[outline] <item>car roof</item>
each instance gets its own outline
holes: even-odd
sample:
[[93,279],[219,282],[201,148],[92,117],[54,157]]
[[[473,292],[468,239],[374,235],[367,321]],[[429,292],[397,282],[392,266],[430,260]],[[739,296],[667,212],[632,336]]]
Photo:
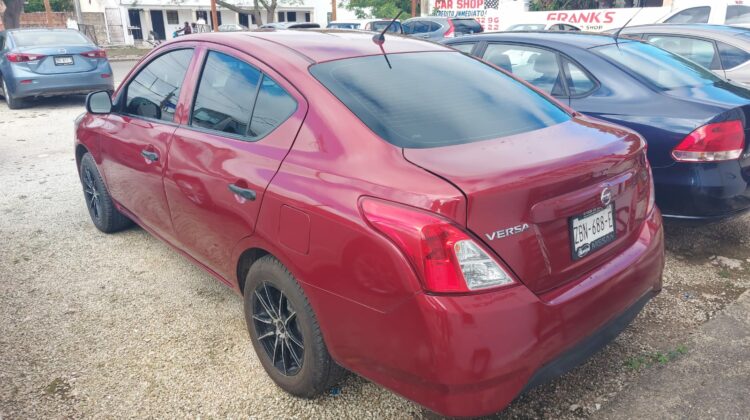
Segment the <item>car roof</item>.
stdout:
[[599,46],[611,44],[615,42],[613,36],[608,34],[583,32],[563,31],[509,31],[507,32],[488,32],[480,34],[455,38],[448,42],[446,42],[451,44],[463,41],[479,41],[483,40],[488,41],[496,40],[511,41],[519,41],[553,43],[560,45],[564,45],[587,49]]
[[[211,42],[232,46],[239,49],[243,49],[243,43],[246,47],[250,38],[266,41],[289,49],[304,57],[311,62],[319,62],[371,55],[383,54],[380,48],[372,39],[374,35],[370,32],[333,29],[312,29],[296,30],[263,30],[246,32],[202,33],[184,36],[178,38]],[[439,44],[413,38],[386,34],[383,46],[386,53],[394,53],[432,51],[453,51]]]
[[704,36],[710,38],[732,38],[742,34],[750,34],[750,29],[746,28],[721,25],[701,24],[652,24],[648,25],[638,25],[626,27],[622,31],[623,34],[636,33],[643,33],[651,31],[662,33],[684,34],[691,35]]

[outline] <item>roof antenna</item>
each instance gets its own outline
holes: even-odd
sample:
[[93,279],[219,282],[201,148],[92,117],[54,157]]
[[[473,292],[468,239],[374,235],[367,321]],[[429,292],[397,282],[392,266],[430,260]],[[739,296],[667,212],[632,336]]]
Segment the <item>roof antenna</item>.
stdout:
[[389,69],[392,69],[392,67],[383,46],[385,41],[385,33],[393,24],[400,16],[404,12],[401,10],[396,16],[383,30],[383,31],[378,34],[373,35],[372,39],[375,44],[378,45],[388,65]]
[[618,47],[619,49],[618,39],[621,32],[643,9],[645,5],[641,5],[640,9],[636,12],[634,14],[625,24],[614,33],[614,37],[615,43]]

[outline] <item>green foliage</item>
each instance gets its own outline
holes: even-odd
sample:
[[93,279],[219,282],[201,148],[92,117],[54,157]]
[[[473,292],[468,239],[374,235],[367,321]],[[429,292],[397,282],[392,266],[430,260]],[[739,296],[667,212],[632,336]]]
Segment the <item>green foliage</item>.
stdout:
[[675,349],[665,353],[659,352],[642,354],[628,359],[625,363],[627,367],[633,370],[639,370],[643,367],[647,368],[657,364],[662,364],[662,365],[675,360],[680,356],[686,354],[688,350],[685,345],[679,345]]
[[366,18],[367,8],[372,8],[373,17],[378,18],[391,19],[395,17],[400,11],[404,12],[399,19],[403,20],[411,17],[411,0],[343,0],[341,5],[355,12],[358,19]]
[[585,9],[597,9],[603,1],[597,0],[531,0],[529,4],[529,10],[532,11],[568,10]]
[[[74,11],[74,6],[72,0],[49,0],[51,8],[53,12],[70,12]],[[24,7],[24,13],[45,12],[44,0],[26,0]]]

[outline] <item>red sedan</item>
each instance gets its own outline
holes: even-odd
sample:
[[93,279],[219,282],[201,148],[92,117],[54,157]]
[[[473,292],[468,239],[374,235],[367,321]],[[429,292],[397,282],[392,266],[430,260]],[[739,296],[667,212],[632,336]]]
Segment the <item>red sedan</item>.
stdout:
[[306,398],[327,390],[347,368],[443,415],[478,416],[500,411],[522,391],[575,366],[618,334],[660,288],[664,261],[661,216],[654,204],[653,185],[642,138],[631,131],[577,114],[494,67],[443,46],[389,35],[382,46],[365,33],[285,31],[191,35],[160,46],[143,59],[131,72],[112,99],[106,92],[89,95],[86,114],[77,121],[75,150],[86,202],[95,226],[105,232],[118,231],[135,222],[245,297],[245,317],[252,342],[264,369],[282,389]]

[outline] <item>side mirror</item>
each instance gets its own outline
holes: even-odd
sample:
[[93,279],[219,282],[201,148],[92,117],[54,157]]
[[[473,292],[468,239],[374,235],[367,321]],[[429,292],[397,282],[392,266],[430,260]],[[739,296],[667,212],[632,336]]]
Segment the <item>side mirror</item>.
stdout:
[[86,99],[86,109],[89,113],[94,114],[109,114],[112,110],[112,100],[109,91],[98,91],[89,94]]

